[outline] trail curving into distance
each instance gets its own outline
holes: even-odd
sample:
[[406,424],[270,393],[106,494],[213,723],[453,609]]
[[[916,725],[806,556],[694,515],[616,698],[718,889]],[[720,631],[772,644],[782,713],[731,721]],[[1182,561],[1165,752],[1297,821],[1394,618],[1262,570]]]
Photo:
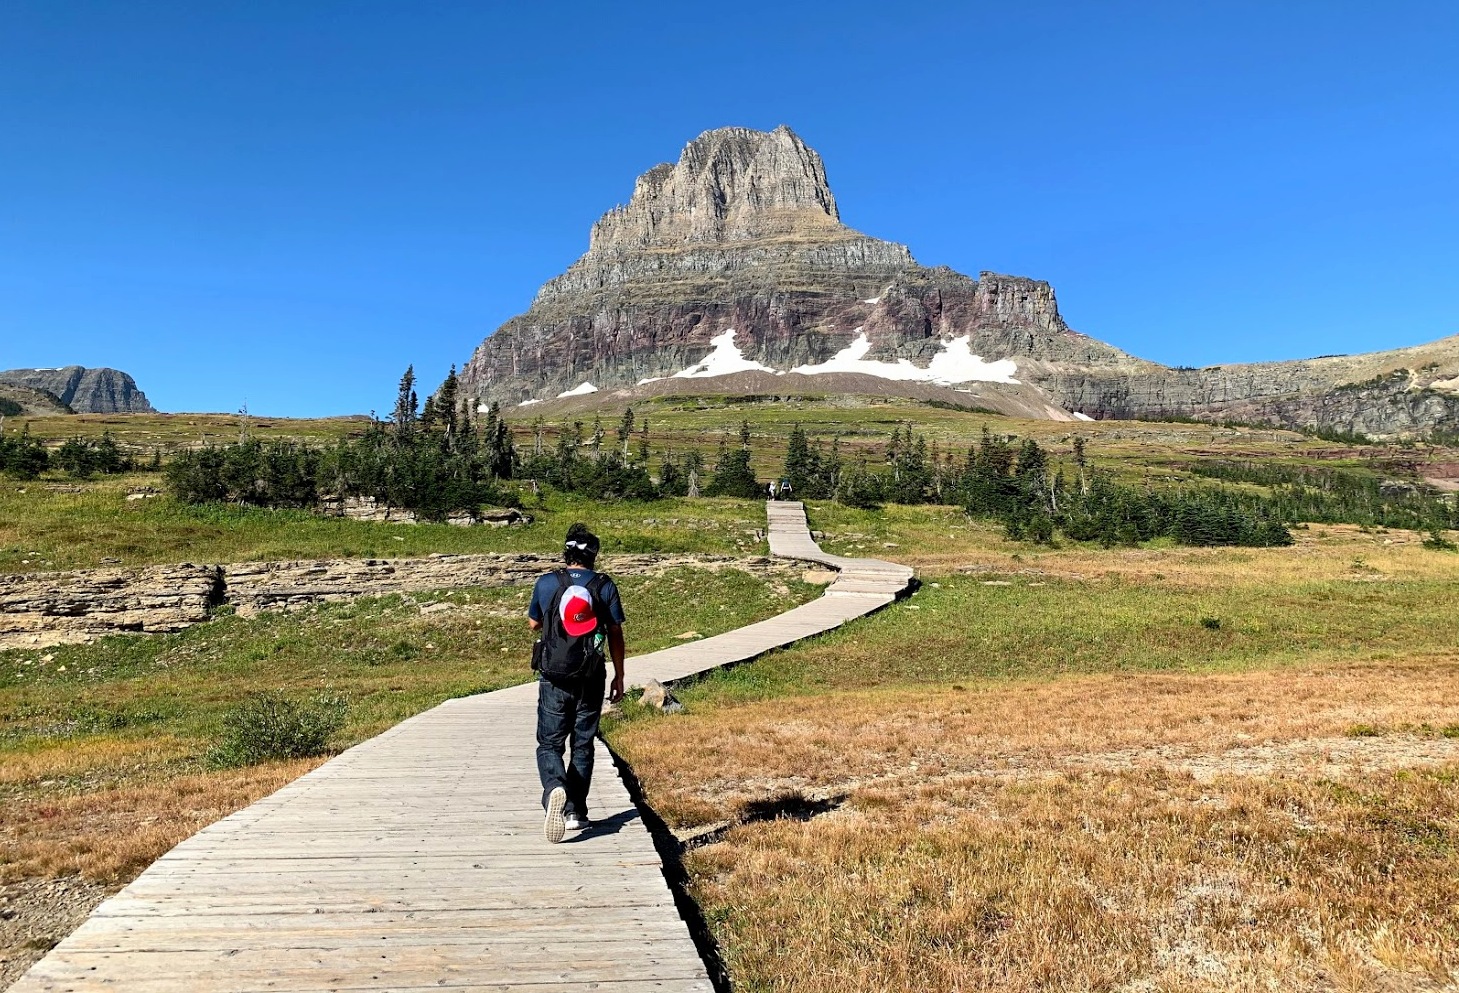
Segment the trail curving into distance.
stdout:
[[[11,987],[11,993],[134,991],[157,993],[482,990],[504,993],[565,993],[569,991],[711,993],[710,979],[668,885],[654,843],[601,741],[589,808],[595,827],[556,846],[543,842],[535,760],[535,684],[529,683],[495,692],[444,702],[349,750],[298,780],[182,842],[111,899]],[[875,611],[909,588],[913,570],[893,563],[828,555],[811,540],[802,503],[767,504],[771,554],[829,565],[841,573],[821,598],[754,625],[628,660],[628,683],[667,682],[749,659]]]

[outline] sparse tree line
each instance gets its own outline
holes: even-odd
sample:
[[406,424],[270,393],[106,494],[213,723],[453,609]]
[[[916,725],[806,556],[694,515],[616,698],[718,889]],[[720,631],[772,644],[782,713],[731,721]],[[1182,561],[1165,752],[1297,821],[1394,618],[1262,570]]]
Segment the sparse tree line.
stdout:
[[729,496],[755,499],[764,494],[752,468],[751,432],[747,421],[740,425],[737,445],[721,438],[713,464],[708,466],[702,452],[694,447],[678,454],[666,450],[657,462],[657,480],[650,473],[653,457],[647,417],[640,419],[628,408],[615,429],[616,444],[612,443],[599,415],[589,428],[579,421],[559,426],[555,443],[550,449],[546,443],[546,423],[540,418],[532,425],[532,451],[521,458],[522,477],[545,481],[559,490],[617,499],[650,500],[667,497]]
[[972,516],[997,519],[1012,539],[1050,542],[1059,534],[1076,541],[1095,541],[1110,547],[1166,537],[1185,544],[1269,546],[1291,544],[1292,538],[1281,516],[1256,495],[1206,487],[1175,490],[1130,487],[1089,466],[1082,438],[1075,438],[1072,473],[1052,467],[1047,453],[1034,441],[997,437],[988,432],[961,457],[943,452],[910,429],[895,428],[885,450],[883,466],[872,470],[864,456],[848,465],[834,443],[829,452],[808,446],[799,426],[792,433],[785,471],[797,494],[813,498],[831,498],[857,507],[881,504],[958,503]]
[[1406,482],[1387,482],[1364,470],[1225,460],[1200,460],[1187,467],[1194,474],[1227,482],[1255,484],[1271,488],[1270,500],[1285,519],[1317,523],[1341,523],[1422,530],[1459,528],[1459,506],[1453,500]]
[[479,418],[461,401],[455,369],[421,409],[411,368],[400,382],[396,403],[388,421],[374,421],[364,435],[321,448],[287,441],[246,440],[177,454],[166,466],[166,479],[173,495],[187,503],[229,502],[261,507],[312,508],[328,497],[367,496],[433,521],[487,504],[520,502],[520,487],[546,485],[564,492],[588,494],[598,499],[647,501],[669,496],[760,496],[761,489],[750,467],[749,427],[742,424],[739,446],[723,444],[711,468],[697,449],[663,456],[654,479],[647,423],[628,409],[611,436],[598,416],[590,428],[579,421],[559,426],[551,443],[543,420],[533,425],[530,449],[519,449],[496,403]]
[[[138,466],[134,459],[120,448],[109,432],[98,438],[72,437],[54,451],[49,451],[41,441],[30,436],[27,426],[14,436],[0,435],[0,471],[13,478],[30,481],[49,469],[57,469],[74,478],[89,478],[98,474],[117,474],[132,471]],[[151,468],[160,468],[160,453],[154,453]]]
[[[799,424],[790,433],[781,474],[797,498],[830,500],[861,509],[887,504],[957,504],[973,516],[998,520],[1012,539],[1049,542],[1058,537],[1118,546],[1165,537],[1188,545],[1290,545],[1289,524],[1309,521],[1436,530],[1459,527],[1459,511],[1452,502],[1412,487],[1386,487],[1368,472],[1263,463],[1197,460],[1183,468],[1220,483],[1257,484],[1266,490],[1208,485],[1131,485],[1089,465],[1083,439],[1075,437],[1071,464],[1056,464],[1034,440],[984,434],[966,453],[946,451],[899,424],[881,449],[844,453],[838,440],[812,442]],[[653,453],[647,419],[628,409],[611,429],[600,418],[549,426],[539,417],[520,447],[495,403],[481,417],[461,398],[455,367],[421,410],[413,368],[405,371],[388,421],[373,420],[364,435],[323,446],[249,438],[176,454],[164,468],[170,491],[185,503],[229,502],[261,507],[314,509],[326,498],[367,497],[431,520],[493,504],[520,502],[520,487],[542,485],[599,499],[648,501],[666,497],[727,496],[760,499],[766,486],[754,473],[750,426],[742,421],[737,438],[721,437],[710,463],[699,448]],[[126,471],[136,467],[110,437],[70,440],[52,453],[24,431],[12,437],[0,436],[0,471],[30,479],[51,466],[79,476]]]
[[421,411],[412,366],[402,378],[390,422],[373,421],[364,434],[322,448],[283,440],[244,439],[229,445],[207,447],[175,455],[165,469],[168,486],[177,498],[187,503],[231,502],[263,507],[314,508],[326,497],[371,497],[390,506],[408,509],[429,520],[516,497],[503,484],[513,477],[516,455],[508,427],[494,407],[481,422],[461,409],[455,368]]

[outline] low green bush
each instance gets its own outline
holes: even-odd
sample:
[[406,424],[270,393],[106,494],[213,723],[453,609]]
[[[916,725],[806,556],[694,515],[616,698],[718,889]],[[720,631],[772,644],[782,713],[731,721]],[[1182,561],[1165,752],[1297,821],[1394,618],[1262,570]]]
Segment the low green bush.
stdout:
[[1459,550],[1459,545],[1447,538],[1440,529],[1436,528],[1431,530],[1427,537],[1421,542],[1424,548],[1437,551],[1454,551]]
[[49,467],[49,455],[41,440],[30,437],[28,425],[25,425],[19,435],[0,436],[0,472],[20,480],[34,480]]
[[339,698],[321,695],[306,701],[293,701],[273,693],[262,693],[249,698],[224,716],[221,738],[209,754],[210,764],[219,767],[251,765],[267,761],[309,757],[325,753],[329,737],[343,725],[347,709],[345,702]]
[[132,471],[135,467],[134,461],[124,453],[109,432],[104,432],[99,439],[76,436],[67,440],[50,457],[51,464],[76,478],[88,478],[96,474],[119,474]]

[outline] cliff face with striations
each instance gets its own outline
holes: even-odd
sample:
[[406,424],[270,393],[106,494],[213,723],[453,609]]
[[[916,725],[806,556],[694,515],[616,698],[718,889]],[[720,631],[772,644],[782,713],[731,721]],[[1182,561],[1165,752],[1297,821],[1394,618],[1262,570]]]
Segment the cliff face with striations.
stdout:
[[1459,335],[1419,346],[1374,353],[1266,363],[1240,364],[1193,369],[1156,368],[1124,374],[1068,368],[1043,378],[1042,384],[1072,408],[1096,417],[1182,415],[1207,419],[1278,424],[1286,427],[1387,437],[1392,436],[1459,435]]
[[[638,179],[629,202],[610,211],[593,226],[586,255],[541,288],[528,311],[503,325],[479,346],[461,373],[466,395],[511,406],[606,390],[628,397],[649,382],[712,379],[731,391],[750,374],[761,392],[767,376],[791,376],[798,389],[832,371],[865,384],[865,377],[962,388],[981,381],[1022,393],[1023,409],[1065,417],[1064,409],[1092,417],[1151,416],[1167,413],[1384,434],[1421,433],[1459,418],[1459,347],[1431,346],[1373,356],[1187,370],[1147,362],[1068,329],[1049,283],[986,272],[974,279],[946,268],[923,268],[903,245],[868,237],[842,224],[821,157],[783,125],[771,133],[731,127],[704,133],[685,147],[677,163],[657,165]],[[1381,411],[1362,408],[1353,384],[1409,368],[1401,396],[1388,382]]]
[[633,387],[642,381],[684,375],[707,361],[723,333],[733,330],[731,366],[784,371],[828,362],[865,336],[867,346],[859,359],[867,364],[906,361],[924,370],[954,337],[966,336],[973,355],[1084,363],[1123,358],[1117,350],[1069,331],[1060,318],[1052,289],[1045,283],[988,273],[976,280],[947,269],[920,267],[905,246],[865,236],[843,225],[819,155],[783,126],[769,133],[733,128],[708,132],[686,146],[677,164],[658,165],[638,179],[630,203],[613,209],[594,225],[587,254],[541,288],[529,312],[508,322],[481,345],[462,372],[468,394],[509,404],[548,399],[588,383],[598,390]]
[[0,381],[50,393],[77,413],[145,413],[155,411],[131,376],[118,370],[107,368],[88,369],[80,366],[69,366],[56,369],[19,369],[0,372]]

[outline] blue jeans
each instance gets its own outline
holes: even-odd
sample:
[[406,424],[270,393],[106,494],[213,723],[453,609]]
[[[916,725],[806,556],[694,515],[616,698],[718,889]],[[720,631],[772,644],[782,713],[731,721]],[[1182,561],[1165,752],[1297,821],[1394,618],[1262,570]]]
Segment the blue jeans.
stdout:
[[[604,698],[606,668],[600,665],[577,684],[562,686],[539,677],[539,697],[537,713],[537,742],[536,759],[543,790],[544,808],[551,790],[562,786],[567,795],[565,814],[587,817],[587,794],[593,771],[596,740]],[[564,763],[564,745],[571,755],[568,764]]]

